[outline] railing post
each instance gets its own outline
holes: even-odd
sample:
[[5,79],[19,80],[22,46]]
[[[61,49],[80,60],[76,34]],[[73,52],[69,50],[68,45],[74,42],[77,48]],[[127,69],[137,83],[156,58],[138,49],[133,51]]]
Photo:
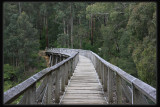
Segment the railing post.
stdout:
[[53,59],[52,62],[53,60],[52,64],[55,65],[55,59],[53,53],[52,56]]
[[55,57],[56,56],[52,55],[53,59],[53,65],[55,65]]
[[55,60],[56,58],[55,64],[59,63],[58,62],[58,58],[56,54],[55,56]]
[[62,57],[60,53],[60,61],[62,61]]
[[96,57],[92,54],[94,61],[94,68],[96,65],[96,59],[95,61]]
[[99,61],[97,57],[97,61],[96,66],[97,64],[96,70],[99,78]]
[[52,62],[53,58],[51,54],[50,57],[51,55],[50,64],[50,68],[52,66]]
[[138,91],[134,85],[133,83],[132,86],[132,91],[133,89],[132,96],[132,104],[135,105],[139,104],[137,105],[142,104],[148,104],[147,100],[146,102],[143,95],[143,94],[139,92],[139,89]]
[[71,77],[73,74],[73,59],[71,59],[71,66],[70,64],[71,72]]
[[106,66],[104,64],[104,88],[103,89],[106,93],[107,89],[107,85],[108,77],[107,79],[108,74],[107,76],[108,72],[108,70]]
[[47,102],[45,103],[49,104],[52,104],[52,85],[53,87],[52,78],[52,73],[49,73],[47,77],[48,81],[48,85],[47,94]]
[[99,79],[101,79],[101,61],[99,59],[98,63],[99,61],[99,67],[98,65],[99,71],[98,69],[99,75]]
[[57,63],[59,63],[59,53],[57,56]]
[[26,92],[26,96],[27,94],[26,99],[26,104],[36,104],[36,83],[34,83]]
[[98,75],[98,58],[96,56],[96,58],[95,61],[96,59],[95,68]]
[[104,84],[104,65],[101,61],[101,82],[103,86]]
[[65,65],[65,85],[69,84],[68,83],[68,62],[66,62]]
[[61,69],[62,71],[62,77],[61,90],[63,93],[65,90],[65,74],[64,76],[65,72],[65,68],[64,70],[65,66],[66,65],[62,65]]
[[60,99],[60,78],[58,70],[59,72],[59,68],[55,71],[56,73],[56,82],[55,86],[56,84],[55,89],[55,103],[59,103]]
[[71,61],[69,59],[68,64],[68,79],[70,79],[71,75]]
[[51,60],[52,56],[50,55],[49,54],[50,59],[49,57],[49,66],[51,66]]
[[113,82],[112,84],[113,79],[112,81],[113,77],[113,73],[108,66],[108,102],[110,105],[113,101],[113,88],[112,90],[113,86]]
[[73,70],[75,70],[75,58],[73,58]]
[[117,100],[117,104],[122,104],[122,91],[121,80],[120,76],[116,73],[116,90]]

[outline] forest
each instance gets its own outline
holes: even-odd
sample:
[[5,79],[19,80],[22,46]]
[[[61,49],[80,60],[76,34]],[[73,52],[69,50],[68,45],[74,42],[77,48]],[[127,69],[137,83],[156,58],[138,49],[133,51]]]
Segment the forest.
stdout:
[[104,59],[109,62],[117,66],[122,69],[126,72],[130,74],[156,88],[157,80],[157,65],[156,61],[157,31],[157,6],[155,2],[4,2],[3,6],[3,69],[4,91],[6,91],[12,87],[23,81],[31,76],[36,73],[47,67],[45,58],[39,55],[39,52],[43,51],[47,48],[68,48],[90,50],[96,53]]

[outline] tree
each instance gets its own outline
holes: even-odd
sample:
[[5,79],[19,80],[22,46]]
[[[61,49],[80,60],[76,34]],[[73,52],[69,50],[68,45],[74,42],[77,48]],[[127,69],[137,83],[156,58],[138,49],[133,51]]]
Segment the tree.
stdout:
[[136,67],[138,71],[138,77],[145,82],[155,87],[156,87],[156,32],[156,26],[155,22],[156,18],[155,14],[156,10],[156,4],[154,3],[139,3],[134,7],[130,17],[127,25],[128,29],[131,33],[130,39],[131,41],[130,45],[128,46],[130,51],[132,54],[133,59],[136,65]]

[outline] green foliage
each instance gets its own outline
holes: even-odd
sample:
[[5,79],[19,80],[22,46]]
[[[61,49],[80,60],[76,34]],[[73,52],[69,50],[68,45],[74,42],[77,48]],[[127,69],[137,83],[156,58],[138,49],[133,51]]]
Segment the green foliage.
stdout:
[[8,80],[14,80],[14,78],[16,78],[17,69],[15,67],[8,64],[4,64],[3,68],[4,70],[4,75],[3,76],[5,81]]
[[3,67],[3,71],[4,85],[4,91],[6,91],[14,86],[16,83],[12,81],[17,81],[18,77],[17,75],[18,71],[19,70],[15,67],[8,64],[4,64]]
[[155,3],[141,3],[137,4],[133,10],[128,22],[128,28],[129,26],[134,36],[137,36],[135,37],[142,41],[145,36],[148,35],[147,23],[151,21],[150,20],[153,18],[153,14],[155,10],[154,11]]
[[156,85],[156,71],[157,73],[156,68],[156,49],[155,44],[152,40],[151,42],[149,37],[145,37],[142,44],[139,44],[138,48],[136,48],[133,52],[133,56],[132,54],[135,64],[136,62],[136,67],[138,71],[138,74],[139,78],[145,82],[146,82],[155,87]]
[[[106,7],[106,12],[111,12],[108,19],[107,26],[101,25],[100,30],[101,34],[103,37],[104,43],[103,41],[103,45],[104,46],[100,45],[102,50],[103,55],[102,55],[105,59],[113,64],[114,64],[122,69],[132,75],[139,78],[145,82],[155,87],[156,85],[156,32],[156,18],[155,11],[156,13],[155,3],[133,3],[125,4],[125,9],[123,3],[112,3],[112,5],[110,5],[110,8]],[[90,7],[88,7],[87,11],[92,13],[96,11],[97,10],[93,11],[94,6],[90,4]],[[102,8],[104,5],[101,4]],[[146,43],[147,39],[148,37],[148,43],[147,41]],[[150,43],[149,41],[150,38]]]
[[[30,3],[20,2],[20,6],[18,2],[8,2],[3,5],[4,12],[3,19],[3,35],[4,42],[3,46],[4,64],[4,80],[5,90],[22,81],[37,72],[46,67],[45,60],[38,56],[39,49],[44,50],[46,47],[46,38],[48,34],[49,47],[66,48],[70,48],[71,44],[73,44],[73,48],[79,48],[92,51],[96,53],[102,57],[106,60],[119,67],[130,74],[137,77],[151,85],[156,87],[156,41],[156,4],[152,2],[138,2],[134,3],[122,2],[109,2],[105,3],[93,2],[87,2],[83,3],[79,2],[69,2],[61,3],[63,2],[52,3],[48,2]],[[93,16],[93,45],[91,45],[91,13]],[[71,29],[72,21],[73,17],[73,29]],[[71,36],[73,39],[73,43],[71,43]],[[13,80],[13,83],[10,81]]]
[[69,35],[65,34],[58,34],[57,37],[57,41],[59,45],[63,48],[66,48],[67,46],[68,43],[69,45]]
[[83,42],[83,44],[82,45],[84,50],[92,50],[92,46],[91,46],[90,42]]
[[155,9],[155,3],[140,3],[136,5],[135,6],[132,11],[128,21],[127,28],[130,32],[130,43],[128,47],[129,51],[132,53],[132,57],[136,66],[138,73],[138,77],[145,82],[153,86],[154,87],[156,87],[156,29],[155,18],[156,20],[155,14],[156,10]]
[[46,46],[45,43],[46,45],[46,41],[45,34],[46,34],[45,27],[43,27],[43,30],[41,35],[40,44],[40,49],[43,50],[47,47]]

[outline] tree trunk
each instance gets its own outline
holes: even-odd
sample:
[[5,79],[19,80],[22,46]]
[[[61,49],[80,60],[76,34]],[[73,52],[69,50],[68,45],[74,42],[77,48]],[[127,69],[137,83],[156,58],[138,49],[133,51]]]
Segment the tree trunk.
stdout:
[[67,27],[66,32],[68,36],[68,45],[67,43],[69,49],[70,45],[69,46],[70,42],[69,31],[69,25],[67,23]]
[[94,18],[94,32],[95,30],[95,16]]
[[71,48],[73,48],[73,16],[72,9],[72,5],[71,3],[70,8],[71,14],[70,12],[71,16],[70,22],[71,28]]
[[47,21],[48,21],[46,17],[46,47],[48,48],[48,22]]
[[21,3],[19,1],[19,14],[21,14]]
[[66,34],[65,22],[64,17],[63,19],[63,23],[64,25],[63,26],[64,30],[64,34]]

